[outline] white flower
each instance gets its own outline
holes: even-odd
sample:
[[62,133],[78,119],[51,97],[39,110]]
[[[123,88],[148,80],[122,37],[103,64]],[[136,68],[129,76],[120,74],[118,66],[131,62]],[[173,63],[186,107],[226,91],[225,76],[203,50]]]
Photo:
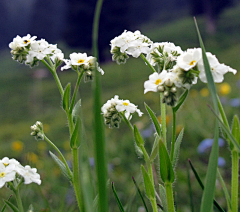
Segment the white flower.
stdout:
[[158,90],[157,88],[165,82],[165,79],[167,75],[167,71],[165,70],[164,70],[159,74],[156,72],[152,74],[149,76],[149,80],[144,82],[144,94],[150,91],[157,92]]
[[201,60],[202,56],[202,52],[200,48],[195,48],[193,49],[187,49],[187,51],[183,52],[177,59],[177,64],[178,66],[186,71],[187,71],[196,66],[199,61]]
[[102,107],[101,110],[103,113],[104,114],[106,114],[108,109],[112,107],[115,107],[118,103],[118,102],[122,100],[119,100],[119,96],[117,95],[115,95],[114,98],[112,98],[105,103]]
[[9,182],[14,180],[15,178],[16,173],[14,169],[15,167],[15,165],[14,164],[10,164],[6,166],[2,163],[0,163],[0,188],[4,186],[6,182]]
[[143,54],[147,54],[149,51],[149,45],[148,43],[144,43],[140,40],[136,40],[132,42],[131,43],[126,51],[127,54],[131,55],[136,58],[140,56],[140,54],[145,53]]
[[[236,74],[237,71],[228,66],[227,66],[224,64],[219,63],[219,62],[215,55],[213,55],[209,52],[206,53],[208,59],[212,74],[214,82],[216,83],[220,83],[222,82],[224,78],[224,74],[228,73],[226,72],[231,72],[234,74]],[[206,77],[204,65],[203,60],[200,60],[198,64],[198,68],[200,72],[199,77],[202,82],[207,83],[207,79]]]
[[41,183],[40,176],[37,172],[37,169],[36,168],[32,168],[28,165],[26,165],[26,166],[19,170],[18,173],[19,174],[24,178],[24,182],[25,184],[29,184],[33,182],[38,184],[39,186]]
[[24,47],[32,43],[36,38],[36,36],[31,37],[31,36],[29,33],[28,35],[21,38],[18,34],[9,45],[9,48],[12,48],[10,49],[15,50],[19,48]]
[[11,164],[15,165],[19,165],[19,162],[17,160],[13,159],[9,159],[8,157],[4,157],[1,161],[0,159],[0,163],[1,163],[6,166],[10,165]]
[[74,65],[79,66],[84,64],[88,64],[88,58],[86,53],[75,53],[75,52],[71,54],[70,55],[71,64]]

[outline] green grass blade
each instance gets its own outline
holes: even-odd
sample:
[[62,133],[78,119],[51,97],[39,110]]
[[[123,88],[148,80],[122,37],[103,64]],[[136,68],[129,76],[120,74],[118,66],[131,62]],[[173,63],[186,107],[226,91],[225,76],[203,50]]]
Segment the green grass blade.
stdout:
[[[190,160],[189,158],[189,163],[191,168],[193,172],[195,177],[197,180],[199,184],[202,189],[203,190],[204,190],[204,186],[196,170]],[[225,212],[222,208],[217,202],[216,200],[213,200],[213,202],[216,208],[221,212]]]
[[125,212],[122,204],[116,192],[113,181],[112,184],[112,188],[113,192],[118,204],[119,208],[121,212]]
[[220,100],[218,96],[217,95],[218,104],[218,108],[222,118],[222,120],[228,130],[230,131],[230,127],[225,113],[222,105]]
[[[100,75],[96,67],[95,72],[95,79],[93,83],[94,103],[93,102],[94,108],[94,129],[95,135],[94,139],[95,157],[97,177],[97,181],[99,198],[98,204],[99,208],[99,212],[108,212],[108,201],[106,183],[107,185],[107,167],[105,145],[105,136],[103,118],[101,114],[101,90]],[[94,20],[92,41],[93,45],[93,54],[98,60],[98,32],[100,15],[103,2],[103,0],[98,0],[95,11]]]
[[146,211],[147,212],[148,212],[148,209],[146,203],[140,190],[138,185],[137,184],[134,178],[135,177],[132,177],[133,181],[138,192],[144,205],[144,207]]
[[[7,206],[6,202],[5,204],[4,202],[3,209],[2,207],[1,212],[4,212]],[[9,201],[12,196],[12,194],[8,199],[7,201]]]
[[6,200],[4,200],[5,204],[10,207],[13,211],[14,212],[19,212],[18,208],[13,204],[10,202]]
[[240,146],[236,140],[233,136],[229,129],[227,128],[221,119],[211,107],[209,107],[215,116],[218,120],[218,121],[220,124],[220,125],[224,131],[227,135],[229,140],[231,141],[235,148],[238,153],[240,153]]
[[[210,155],[209,161],[206,178],[206,183],[202,198],[201,208],[200,211],[203,212],[207,212],[212,210],[212,206],[214,197],[215,190],[215,186],[217,171],[218,160],[219,150],[219,146],[218,142],[219,138],[219,131],[218,122],[216,122],[215,126],[214,141]],[[207,58],[205,48],[199,31],[197,23],[195,18],[195,23],[199,39],[200,45],[202,50],[202,54],[204,65],[204,67],[208,83],[208,87],[211,94],[212,99],[215,110],[218,115],[218,107],[217,94],[215,84],[213,80],[213,77],[211,73],[211,69]]]
[[218,168],[218,176],[220,180],[224,193],[227,203],[228,209],[228,211],[231,211],[231,199],[228,191],[224,181]]
[[189,192],[190,202],[191,208],[191,212],[194,212],[193,195],[192,190],[190,177],[189,168],[187,170],[188,182]]

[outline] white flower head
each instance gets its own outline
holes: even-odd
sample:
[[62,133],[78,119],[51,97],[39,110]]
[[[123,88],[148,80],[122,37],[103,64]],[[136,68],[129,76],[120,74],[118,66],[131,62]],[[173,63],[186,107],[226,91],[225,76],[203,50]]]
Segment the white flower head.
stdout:
[[89,63],[88,62],[88,58],[86,53],[77,53],[73,52],[75,53],[70,54],[70,57],[69,55],[71,62],[71,64],[74,65],[79,66],[85,64]]
[[19,170],[18,173],[19,174],[24,178],[24,182],[25,184],[29,184],[33,182],[38,184],[39,186],[41,183],[40,176],[37,172],[37,169],[36,168],[32,168],[28,165],[26,165],[26,166]]
[[10,164],[6,166],[2,163],[0,163],[0,188],[4,186],[6,182],[9,182],[14,180],[15,178],[16,173],[14,169],[15,167],[15,165],[14,164]]
[[9,45],[9,49],[10,48],[13,50],[17,50],[19,48],[27,46],[33,42],[36,38],[36,36],[31,37],[31,35],[29,34],[23,37],[20,37],[18,34]]
[[[228,66],[224,64],[219,63],[219,62],[215,55],[213,55],[209,52],[206,53],[208,59],[212,74],[214,82],[217,83],[221,83],[224,79],[224,74],[228,73],[226,72],[231,72],[234,74],[236,74],[237,71]],[[200,60],[198,64],[198,68],[200,72],[199,77],[202,82],[207,83],[207,79],[206,77],[204,65],[203,60]]]
[[192,49],[187,49],[187,51],[183,52],[177,59],[177,65],[181,68],[186,71],[188,71],[197,65],[197,64],[202,58],[202,53],[201,48],[196,48]]
[[149,76],[149,80],[144,82],[144,94],[150,91],[157,92],[158,90],[158,86],[162,85],[165,82],[166,78],[168,72],[165,70],[164,70],[159,74],[156,72],[152,74]]

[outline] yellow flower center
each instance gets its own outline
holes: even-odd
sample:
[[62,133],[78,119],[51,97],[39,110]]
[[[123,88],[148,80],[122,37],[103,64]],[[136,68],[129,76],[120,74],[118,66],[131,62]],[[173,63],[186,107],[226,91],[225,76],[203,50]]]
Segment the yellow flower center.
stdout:
[[4,163],[5,167],[6,166],[10,165],[8,163]]
[[126,106],[130,105],[126,102],[123,102],[124,107],[125,106]]
[[30,40],[25,40],[23,41],[25,45],[26,44],[30,42]]
[[191,65],[191,66],[195,64],[197,62],[194,60],[190,62],[189,65]]
[[5,172],[1,172],[0,175],[1,178],[5,177],[6,173],[5,175]]
[[83,63],[84,61],[85,60],[82,59],[78,60],[78,63]]
[[157,79],[155,82],[156,85],[159,85],[161,83],[161,79]]

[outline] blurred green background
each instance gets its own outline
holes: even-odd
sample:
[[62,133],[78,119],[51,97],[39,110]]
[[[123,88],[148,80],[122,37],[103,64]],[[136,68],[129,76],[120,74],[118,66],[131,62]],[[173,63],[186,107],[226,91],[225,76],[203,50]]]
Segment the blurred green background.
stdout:
[[[77,211],[74,207],[75,200],[73,190],[68,182],[61,174],[59,169],[50,156],[48,150],[54,151],[43,141],[36,141],[30,134],[30,126],[40,120],[44,125],[45,134],[62,150],[70,164],[71,159],[67,123],[64,112],[61,108],[61,99],[53,78],[46,68],[41,65],[31,69],[12,60],[8,49],[0,51],[0,97],[1,101],[0,108],[0,158],[6,157],[15,158],[24,165],[28,164],[38,169],[42,179],[41,187],[35,184],[28,185],[21,188],[23,203],[26,208],[31,202],[37,211],[45,211],[49,204],[53,211]],[[177,132],[184,128],[184,135],[179,158],[178,166],[176,170],[177,178],[174,188],[178,207],[178,211],[190,212],[190,202],[187,181],[188,158],[190,158],[204,180],[209,155],[209,151],[199,155],[197,148],[201,141],[207,138],[213,138],[214,117],[206,105],[211,103],[206,85],[200,82],[192,87],[186,102],[177,115]],[[102,83],[102,104],[115,95],[119,95],[121,99],[128,99],[139,107],[145,114],[140,118],[135,115],[132,120],[144,134],[146,147],[149,151],[153,143],[153,136],[147,136],[151,129],[151,123],[144,106],[144,101],[160,116],[159,95],[155,93],[143,94],[143,84],[148,78],[151,71],[141,59],[129,59],[125,65],[118,65],[109,61],[100,64],[105,72],[101,79]],[[106,129],[106,143],[110,182],[114,182],[116,189],[123,204],[131,206],[130,211],[136,211],[143,205],[132,181],[132,175],[136,179],[140,187],[143,188],[140,169],[140,164],[144,162],[135,152],[133,136],[123,121],[118,129]],[[197,19],[202,34],[206,49],[216,55],[220,62],[230,66],[235,69],[240,70],[240,35],[239,31],[240,21],[240,7],[226,9],[218,18],[218,31],[213,35],[206,34],[204,19],[201,15]],[[173,42],[184,50],[199,46],[193,19],[191,16],[176,20],[169,23],[159,25],[155,22],[146,23],[139,28],[141,32],[155,42]],[[230,73],[225,76],[225,83],[216,85],[230,123],[234,114],[239,115],[239,106],[240,74],[233,75]],[[88,152],[90,162],[92,163],[94,155],[93,146],[92,121],[92,92],[91,83],[85,83],[81,82],[78,98],[82,98],[82,113],[85,126],[86,144],[80,151]],[[220,155],[227,162],[220,169],[229,187],[231,173],[230,152],[226,143],[220,150]],[[57,72],[64,87],[70,81],[73,87],[77,78],[77,74],[70,70]],[[195,210],[198,211],[201,200],[201,190],[191,172],[191,178]],[[216,198],[222,207],[227,207],[219,181],[217,181]],[[71,49],[62,42],[57,45],[65,54],[66,59],[72,51],[81,52],[85,49]],[[109,186],[109,193],[110,211],[118,211],[117,204]],[[168,107],[167,123],[168,129],[168,139],[171,139],[171,111]],[[7,199],[11,194],[7,188],[1,188],[0,193],[0,199]],[[92,168],[94,179],[94,164]]]

